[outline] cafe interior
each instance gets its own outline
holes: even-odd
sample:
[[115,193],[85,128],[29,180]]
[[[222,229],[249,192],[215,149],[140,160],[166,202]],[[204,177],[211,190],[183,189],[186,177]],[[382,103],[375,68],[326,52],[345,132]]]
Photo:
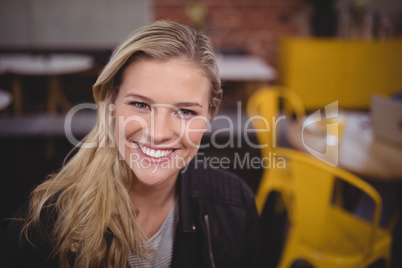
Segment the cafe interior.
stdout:
[[70,1],[18,0],[0,1],[0,234],[4,233],[8,219],[27,199],[31,190],[49,175],[60,169],[68,153],[95,126],[96,110],[91,90],[97,76],[107,62],[114,48],[137,28],[161,19],[174,21],[195,27],[209,36],[215,49],[224,93],[220,110],[201,142],[210,145],[200,149],[197,156],[210,164],[238,174],[253,190],[260,219],[261,250],[260,261],[264,267],[402,267],[402,0],[226,0],[218,1],[206,0]]

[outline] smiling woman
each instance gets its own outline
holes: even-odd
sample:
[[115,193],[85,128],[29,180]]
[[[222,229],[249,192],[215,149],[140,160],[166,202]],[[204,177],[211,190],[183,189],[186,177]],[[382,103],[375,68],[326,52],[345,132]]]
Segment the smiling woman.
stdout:
[[[120,153],[136,175],[134,180],[148,185],[163,185],[177,178],[179,172],[196,154],[203,135],[202,131],[192,132],[193,128],[207,130],[207,124],[210,117],[208,108],[209,98],[209,80],[203,73],[202,69],[196,67],[182,59],[174,58],[166,61],[146,60],[134,61],[125,69],[115,102],[115,115],[116,119],[115,137]],[[147,123],[144,125],[134,120],[129,119],[139,115]],[[151,163],[147,167],[134,164],[133,158],[137,161],[144,160],[140,163]],[[161,166],[160,162],[168,162],[181,163],[181,167],[173,164]]]
[[2,244],[2,263],[14,267],[128,267],[234,267],[251,267],[255,265],[257,238],[257,214],[252,193],[241,179],[229,173],[210,168],[206,165],[194,165],[192,161],[198,150],[203,134],[208,128],[209,122],[217,112],[222,95],[217,64],[208,38],[191,28],[173,22],[159,21],[136,31],[127,41],[116,49],[93,87],[94,98],[98,106],[96,126],[82,142],[98,145],[91,148],[79,148],[74,157],[56,174],[52,175],[32,192],[29,203],[21,208],[10,225]]

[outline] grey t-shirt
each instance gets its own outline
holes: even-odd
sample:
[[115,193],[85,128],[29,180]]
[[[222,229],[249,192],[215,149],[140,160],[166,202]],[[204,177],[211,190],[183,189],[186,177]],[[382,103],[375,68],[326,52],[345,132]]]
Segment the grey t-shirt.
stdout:
[[131,268],[140,267],[157,267],[166,268],[170,267],[172,259],[174,242],[175,233],[178,220],[178,206],[177,201],[168,214],[161,227],[149,240],[144,243],[144,246],[147,246],[151,250],[148,256],[147,260],[139,260],[133,252],[129,256],[128,261]]

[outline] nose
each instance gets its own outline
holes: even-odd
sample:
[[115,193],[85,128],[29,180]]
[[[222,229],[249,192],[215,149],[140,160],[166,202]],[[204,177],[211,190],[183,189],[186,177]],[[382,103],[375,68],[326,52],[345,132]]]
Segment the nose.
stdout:
[[174,140],[176,129],[181,128],[177,124],[172,115],[170,109],[165,109],[161,107],[155,109],[151,116],[150,128],[149,129],[148,137],[150,140],[151,144],[162,144],[166,145]]

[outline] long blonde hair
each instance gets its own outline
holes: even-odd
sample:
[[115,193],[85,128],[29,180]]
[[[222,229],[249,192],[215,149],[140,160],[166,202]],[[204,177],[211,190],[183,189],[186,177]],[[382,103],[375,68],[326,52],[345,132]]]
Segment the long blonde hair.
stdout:
[[[110,106],[114,101],[121,79],[122,73],[127,65],[139,58],[163,60],[180,57],[202,69],[210,81],[210,96],[209,111],[212,116],[216,114],[222,97],[222,93],[218,70],[211,45],[208,38],[189,27],[177,23],[165,21],[158,21],[150,25],[140,28],[114,51],[110,60],[99,76],[93,88],[94,99],[98,107],[96,125],[83,141],[77,152],[58,173],[52,175],[32,192],[29,213],[24,226],[23,233],[28,240],[31,229],[33,228],[47,238],[54,249],[53,253],[63,267],[68,267],[72,254],[75,254],[75,267],[125,267],[130,251],[141,257],[145,257],[144,249],[140,243],[146,239],[137,221],[134,207],[129,196],[129,191],[134,174],[125,162],[119,159],[119,153],[116,147],[113,134],[114,122]],[[50,223],[51,234],[47,228]]]

